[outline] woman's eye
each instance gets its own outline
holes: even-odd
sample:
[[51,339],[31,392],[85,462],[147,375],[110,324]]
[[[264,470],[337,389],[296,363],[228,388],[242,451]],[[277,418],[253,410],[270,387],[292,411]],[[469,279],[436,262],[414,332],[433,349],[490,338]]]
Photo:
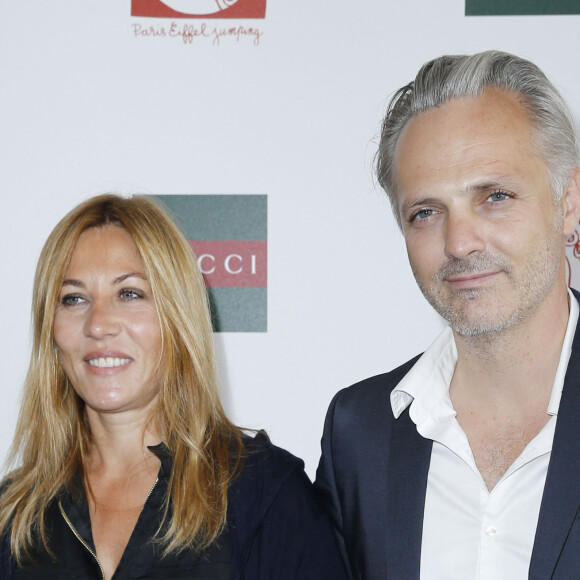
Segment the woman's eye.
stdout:
[[70,295],[65,295],[61,300],[61,304],[65,306],[73,306],[81,303],[84,302],[84,298],[82,296],[74,294],[68,294]]
[[126,300],[133,300],[138,299],[143,297],[141,293],[135,290],[125,289],[120,292],[120,295],[121,299]]

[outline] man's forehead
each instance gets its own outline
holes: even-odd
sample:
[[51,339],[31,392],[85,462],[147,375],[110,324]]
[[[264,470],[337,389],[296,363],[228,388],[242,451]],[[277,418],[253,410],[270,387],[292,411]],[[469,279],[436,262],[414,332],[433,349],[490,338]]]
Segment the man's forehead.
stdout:
[[[448,127],[460,121],[460,128],[467,131],[475,124],[485,126],[490,124],[501,123],[508,129],[514,124],[524,123],[532,130],[533,123],[522,96],[518,93],[499,88],[493,87],[487,89],[478,95],[452,98],[439,105],[411,117],[402,129],[398,142],[410,131],[422,131],[434,124],[441,127]],[[469,125],[465,125],[465,120],[469,120]]]
[[485,91],[481,96],[452,99],[438,107],[433,108],[410,119],[402,130],[396,145],[394,161],[395,172],[401,164],[413,162],[417,165],[424,163],[431,157],[437,157],[442,153],[450,155],[460,152],[463,158],[468,158],[469,154],[478,155],[480,146],[495,143],[500,151],[506,139],[517,142],[518,146],[532,150],[533,126],[527,110],[518,97],[510,92],[498,89]]
[[451,100],[411,119],[404,128],[398,140],[394,158],[393,175],[394,191],[399,204],[403,201],[400,196],[428,197],[447,188],[468,192],[477,189],[488,189],[491,182],[500,187],[507,187],[516,182],[521,183],[530,172],[536,173],[539,169],[547,174],[545,161],[535,152],[534,129],[527,110],[518,95],[499,89],[492,89],[479,96]]

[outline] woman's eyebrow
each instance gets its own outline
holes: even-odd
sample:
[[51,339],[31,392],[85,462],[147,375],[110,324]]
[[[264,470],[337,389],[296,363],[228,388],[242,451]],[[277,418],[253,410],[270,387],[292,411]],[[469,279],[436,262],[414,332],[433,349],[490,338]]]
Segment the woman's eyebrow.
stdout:
[[[121,275],[113,279],[113,284],[117,284],[121,283],[129,278],[135,277],[147,281],[147,277],[142,273],[138,272],[133,272]],[[85,285],[83,282],[75,279],[67,279],[63,281],[62,286],[66,286],[68,285],[76,287],[84,287]]]
[[113,281],[114,285],[122,282],[129,278],[134,277],[142,279],[146,281],[147,281],[147,278],[143,273],[139,272],[134,272],[130,273],[124,274],[123,275],[116,277]]
[[81,281],[73,279],[67,279],[63,281],[62,286],[66,286],[68,285],[78,287],[84,287],[84,285]]

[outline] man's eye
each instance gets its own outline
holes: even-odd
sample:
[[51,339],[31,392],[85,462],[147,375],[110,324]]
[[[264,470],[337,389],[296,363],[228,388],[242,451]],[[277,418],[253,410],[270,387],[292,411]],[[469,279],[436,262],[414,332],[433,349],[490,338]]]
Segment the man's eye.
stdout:
[[491,194],[488,198],[490,201],[495,202],[501,202],[506,200],[510,198],[511,196],[505,192],[501,191],[496,191]]
[[434,210],[430,209],[421,209],[413,214],[411,218],[411,221],[419,220],[419,221],[428,219],[430,217],[435,213]]

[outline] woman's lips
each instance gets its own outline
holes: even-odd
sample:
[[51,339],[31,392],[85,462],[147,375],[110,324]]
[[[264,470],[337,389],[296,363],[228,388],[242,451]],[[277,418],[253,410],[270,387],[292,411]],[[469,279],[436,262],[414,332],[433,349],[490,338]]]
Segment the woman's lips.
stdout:
[[101,368],[110,368],[119,367],[127,364],[131,362],[131,359],[127,358],[107,357],[98,357],[100,358],[90,359],[86,361],[90,366]]
[[108,373],[123,369],[133,361],[133,359],[124,353],[116,351],[94,351],[86,354],[83,359],[92,372],[103,372]]

